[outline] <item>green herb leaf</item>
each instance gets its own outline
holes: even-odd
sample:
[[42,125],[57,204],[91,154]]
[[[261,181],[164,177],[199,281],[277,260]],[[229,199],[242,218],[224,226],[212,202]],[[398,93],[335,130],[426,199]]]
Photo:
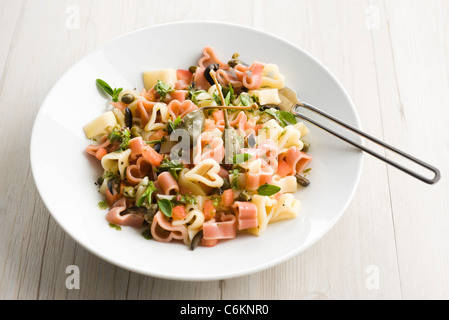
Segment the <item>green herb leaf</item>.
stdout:
[[113,92],[113,90],[110,86],[109,84],[104,81],[100,79],[96,79],[96,83],[98,87],[99,87],[107,94],[111,96],[112,96]]
[[160,166],[156,168],[156,172],[160,173],[165,171],[169,171],[176,180],[178,180],[178,173],[184,169],[184,164],[179,160],[171,160],[163,159],[163,160]]
[[257,191],[258,194],[264,196],[271,196],[281,191],[281,188],[277,186],[267,184],[263,184],[265,185],[260,186]]
[[109,224],[110,227],[115,229],[119,231],[121,231],[121,227],[117,225],[110,223]]
[[296,118],[292,113],[284,111],[277,111],[276,113],[278,117],[289,123],[294,124],[298,123]]
[[232,169],[229,173],[233,175],[231,183],[231,187],[233,190],[237,190],[239,187],[239,170],[237,169]]
[[231,102],[235,100],[234,90],[232,84],[229,83],[228,87],[223,87],[222,90],[223,94],[225,97],[224,105],[227,106],[231,105]]
[[108,205],[106,201],[100,201],[97,205],[100,209],[104,210],[108,208]]
[[154,88],[160,97],[162,101],[164,101],[167,94],[171,93],[171,92],[175,91],[171,86],[167,84],[160,80],[158,80]]
[[124,88],[118,88],[112,89],[108,83],[101,79],[96,79],[96,82],[97,86],[101,88],[104,92],[110,96],[114,102],[117,102],[118,100],[118,96],[123,89]]
[[239,97],[240,99],[241,104],[244,106],[249,106],[253,104],[254,102],[252,98],[246,93],[241,93]]
[[138,200],[136,204],[137,208],[138,207],[142,206],[146,199],[149,206],[151,203],[151,198],[154,191],[158,190],[155,186],[153,182],[154,181],[150,181],[147,187],[147,188],[140,198]]
[[182,123],[182,119],[181,116],[179,116],[174,120],[176,121],[172,121],[171,119],[168,120],[167,129],[169,135],[178,128],[181,123]]
[[114,102],[118,102],[118,97],[121,91],[123,91],[123,88],[116,88],[114,89],[113,90],[112,99]]
[[171,217],[172,215],[172,203],[167,199],[162,199],[157,201],[159,208],[167,217]]
[[252,157],[252,155],[246,153],[244,154],[235,154],[233,158],[233,164],[240,164],[245,162],[251,159]]
[[189,87],[187,89],[188,92],[187,99],[190,99],[195,105],[199,105],[198,104],[197,96],[202,93],[206,93],[206,91],[204,90],[195,90],[193,86],[191,85],[189,85]]
[[112,130],[108,136],[108,138],[112,143],[115,142],[120,142],[119,150],[117,151],[121,151],[126,150],[129,146],[129,142],[131,138],[131,136],[130,131],[126,128],[120,128],[119,126],[115,126]]

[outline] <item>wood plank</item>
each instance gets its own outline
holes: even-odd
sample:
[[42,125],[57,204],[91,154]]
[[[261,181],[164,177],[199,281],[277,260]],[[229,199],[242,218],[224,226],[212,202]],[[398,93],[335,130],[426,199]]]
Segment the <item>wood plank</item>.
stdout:
[[[235,287],[235,294],[241,294],[240,298],[263,299],[302,299],[401,298],[401,290],[399,280],[387,178],[385,164],[366,156],[359,188],[350,206],[340,221],[329,234],[319,242],[299,256],[279,266],[250,276],[249,280],[241,278],[241,285],[249,286],[248,295],[240,290],[238,284],[232,286],[224,284],[225,291],[231,291]],[[296,21],[307,21],[296,28],[280,28],[282,36],[304,48],[320,60],[340,79],[354,101],[361,119],[364,130],[382,138],[382,125],[377,102],[376,76],[370,30],[365,27],[365,10],[368,3],[345,1],[301,1],[278,7],[278,2],[271,5],[255,7],[254,15],[260,17],[267,16],[273,12],[280,16],[288,16],[291,12],[295,12]],[[368,288],[366,283],[373,267],[380,271],[379,289]],[[231,292],[224,292],[223,296],[236,296]],[[364,70],[357,73],[352,70]]]
[[449,7],[447,1],[375,1],[374,3],[385,10],[386,15],[381,27],[374,35],[378,77],[383,79],[379,83],[379,89],[385,135],[394,144],[424,160],[432,163],[442,171],[444,177],[436,186],[429,186],[419,182],[393,169],[389,170],[393,213],[398,253],[401,282],[405,299],[447,299],[449,295],[449,280],[447,271],[449,267],[449,252],[447,244],[449,203],[447,198],[448,180],[444,178],[449,169],[448,165],[449,135],[446,127],[449,122],[449,89],[448,36],[448,19]]

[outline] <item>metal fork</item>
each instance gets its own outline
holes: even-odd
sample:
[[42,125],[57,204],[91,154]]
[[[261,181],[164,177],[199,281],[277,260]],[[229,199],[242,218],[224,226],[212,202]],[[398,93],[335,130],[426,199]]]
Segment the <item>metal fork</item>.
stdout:
[[[440,180],[441,176],[440,171],[433,166],[406,153],[371,136],[328,114],[309,104],[299,100],[295,91],[289,88],[285,87],[279,90],[279,95],[282,102],[279,106],[281,110],[290,112],[297,117],[309,122],[348,143],[387,163],[400,170],[428,184],[435,184]],[[428,178],[419,173],[391,160],[353,140],[346,137],[327,127],[299,112],[299,108],[304,108],[338,124],[346,129],[351,131],[397,154],[408,159],[422,167],[430,171],[434,174],[433,178]]]

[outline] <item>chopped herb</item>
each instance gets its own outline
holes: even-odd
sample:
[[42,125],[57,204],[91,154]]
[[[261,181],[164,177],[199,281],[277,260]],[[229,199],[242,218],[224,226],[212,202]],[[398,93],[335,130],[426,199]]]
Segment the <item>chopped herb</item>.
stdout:
[[182,123],[182,119],[181,116],[179,116],[174,120],[176,121],[172,121],[171,119],[168,120],[167,131],[169,135],[178,128],[181,123]]
[[263,110],[263,112],[267,113],[278,121],[282,127],[287,127],[288,123],[292,124],[296,124],[297,122],[296,117],[292,114],[289,112],[277,110],[269,109],[265,109],[267,110]]
[[123,89],[124,88],[116,88],[112,89],[109,84],[104,81],[100,79],[96,79],[96,83],[98,87],[99,87],[107,94],[111,96],[113,101],[116,102],[118,102],[118,96]]
[[129,142],[131,138],[131,136],[130,131],[126,128],[120,128],[119,126],[115,126],[117,127],[114,127],[110,133],[109,132],[108,139],[112,142],[110,143],[116,142],[120,142],[119,150],[116,151],[122,151],[126,150],[129,146]]
[[117,225],[110,223],[109,224],[110,227],[115,229],[119,231],[121,231],[121,227]]
[[151,203],[151,198],[154,191],[158,190],[155,186],[153,182],[154,181],[150,181],[147,186],[147,188],[140,198],[138,200],[136,203],[136,206],[139,207],[143,205],[146,199],[147,204],[150,205]]
[[295,124],[297,123],[297,119],[296,118],[292,113],[284,111],[277,111],[278,117],[291,124]]
[[198,104],[197,96],[202,93],[206,93],[206,91],[204,90],[195,90],[193,86],[191,84],[187,89],[188,92],[187,99],[190,99],[195,105],[199,105]]
[[171,160],[163,159],[163,160],[160,166],[156,168],[156,172],[160,173],[168,170],[177,181],[179,176],[178,174],[180,170],[181,172],[184,168],[184,164],[179,160]]
[[234,191],[235,190],[239,188],[239,170],[237,169],[232,169],[229,173],[233,175],[231,183],[231,187]]
[[162,101],[164,101],[167,94],[171,93],[171,92],[175,91],[171,86],[167,84],[160,80],[158,80],[154,88],[160,97]]
[[100,209],[104,210],[108,208],[108,206],[107,201],[100,201],[97,205]]
[[147,229],[145,230],[141,233],[143,237],[147,240],[151,240],[152,238],[151,229]]
[[224,105],[227,106],[231,105],[231,102],[235,100],[234,90],[232,84],[229,83],[228,87],[224,87],[222,88],[223,96],[225,96],[225,100]]
[[309,168],[305,170],[302,172],[306,174],[309,173],[312,169],[313,168]]
[[194,196],[187,194],[183,195],[181,195],[180,202],[185,203],[193,204],[197,204],[197,198]]
[[246,153],[244,154],[235,154],[233,158],[233,164],[240,164],[246,162],[252,158],[252,155]]
[[171,201],[170,201],[166,199],[162,199],[157,201],[159,208],[167,217],[171,217],[172,215],[172,209],[173,209]]
[[241,93],[239,97],[240,99],[241,104],[244,106],[248,106],[252,105],[255,101],[253,99],[249,94],[245,93]]
[[215,197],[213,199],[213,204],[216,208],[217,207],[220,205],[221,201],[221,197],[219,196]]
[[265,185],[260,186],[257,191],[258,194],[264,196],[271,196],[281,191],[281,188],[277,186],[267,184],[263,184]]
[[213,93],[213,98],[217,105],[222,105],[221,97],[219,95],[215,93]]

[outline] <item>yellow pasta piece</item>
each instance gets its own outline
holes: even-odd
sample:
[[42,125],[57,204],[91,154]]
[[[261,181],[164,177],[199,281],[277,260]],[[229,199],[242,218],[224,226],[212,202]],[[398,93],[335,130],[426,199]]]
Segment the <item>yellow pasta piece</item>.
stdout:
[[100,135],[106,134],[110,128],[113,128],[117,123],[116,117],[112,111],[107,111],[109,112],[104,113],[84,126],[83,129],[87,138],[91,139]]
[[165,83],[174,87],[176,80],[177,82],[177,77],[176,70],[174,69],[160,69],[162,70],[147,71],[143,72],[143,78],[144,86],[147,91],[151,89],[157,82],[159,80],[160,80]]
[[259,90],[253,90],[248,92],[248,93],[257,97],[258,97],[260,105],[270,105],[268,104],[277,105],[281,103],[281,102],[278,91],[278,89],[263,89]]

